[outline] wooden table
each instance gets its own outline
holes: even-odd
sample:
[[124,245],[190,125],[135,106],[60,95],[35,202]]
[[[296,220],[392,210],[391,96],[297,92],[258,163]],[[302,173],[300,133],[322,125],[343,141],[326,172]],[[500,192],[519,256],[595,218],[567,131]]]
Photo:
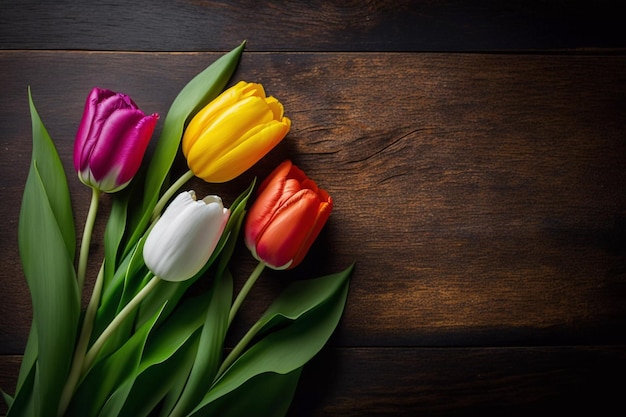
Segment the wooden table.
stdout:
[[[30,124],[27,101],[27,85],[63,160],[70,183],[77,224],[84,223],[90,192],[78,182],[72,167],[72,145],[86,94],[95,85],[129,93],[145,111],[165,113],[179,89],[196,73],[246,38],[249,43],[232,81],[257,81],[284,103],[294,128],[278,148],[231,185],[217,186],[191,181],[199,192],[220,192],[228,202],[255,176],[263,177],[287,156],[330,192],[337,203],[331,219],[302,266],[290,273],[266,273],[234,328],[241,334],[288,279],[336,271],[356,261],[347,307],[335,336],[306,369],[289,416],[388,416],[493,414],[504,415],[541,415],[553,410],[601,415],[622,415],[626,363],[626,37],[617,2],[499,1],[384,2],[138,1],[130,2],[25,2],[0,5],[0,209],[1,225],[0,318],[0,387],[12,393],[31,320],[30,300],[17,252],[17,226],[20,201],[30,158]],[[236,254],[237,285],[254,265],[243,245]]]

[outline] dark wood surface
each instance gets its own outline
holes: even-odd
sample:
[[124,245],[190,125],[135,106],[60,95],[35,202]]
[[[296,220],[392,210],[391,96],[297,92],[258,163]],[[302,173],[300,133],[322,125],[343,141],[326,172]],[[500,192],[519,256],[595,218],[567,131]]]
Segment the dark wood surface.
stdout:
[[[283,102],[294,126],[284,142],[251,170],[229,185],[214,186],[192,181],[198,192],[219,192],[228,203],[256,176],[263,177],[288,156],[334,196],[337,208],[303,266],[289,273],[266,273],[234,326],[233,339],[241,334],[288,279],[335,271],[357,261],[343,321],[326,349],[306,369],[289,416],[382,416],[522,415],[582,411],[595,415],[622,415],[626,348],[626,39],[616,2],[508,1],[449,1],[439,2],[398,1],[340,2],[190,1],[74,4],[70,2],[3,2],[0,6],[0,216],[3,220],[0,230],[0,387],[12,393],[31,318],[30,301],[17,250],[17,216],[31,152],[27,85],[66,167],[78,225],[84,222],[90,193],[79,183],[71,166],[73,140],[86,94],[95,85],[129,93],[146,112],[164,112],[187,79],[246,38],[249,43],[233,80],[258,81]],[[238,285],[254,266],[244,246],[239,247],[234,270]],[[92,249],[97,256],[103,249],[97,242]]]

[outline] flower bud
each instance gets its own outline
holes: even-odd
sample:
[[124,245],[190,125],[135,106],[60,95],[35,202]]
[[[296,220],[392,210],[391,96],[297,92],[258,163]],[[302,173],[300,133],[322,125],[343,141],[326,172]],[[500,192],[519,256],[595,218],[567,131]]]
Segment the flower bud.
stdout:
[[292,122],[284,114],[283,105],[273,97],[267,97],[261,84],[247,83],[242,81],[224,92],[195,115],[186,128],[182,141],[182,150],[194,175],[212,183],[220,183],[228,181],[238,176],[251,167],[279,143],[289,131]]
[[329,217],[333,206],[333,201],[326,191],[322,190],[288,159],[277,167],[260,186],[257,199],[249,211],[245,225],[245,242],[254,257],[274,269],[291,269],[301,262]]
[[217,196],[208,196],[201,200],[197,200],[194,191],[186,191],[179,194],[168,207],[149,233],[143,248],[143,256],[147,267],[158,277],[167,281],[183,281],[191,278],[201,270],[209,259],[217,245],[230,215],[230,211],[223,207],[222,200]]
[[158,113],[146,116],[127,95],[95,87],[87,98],[83,114],[74,145],[74,166],[81,181],[85,184],[104,192],[113,192],[121,190],[131,181],[139,168],[158,119]]

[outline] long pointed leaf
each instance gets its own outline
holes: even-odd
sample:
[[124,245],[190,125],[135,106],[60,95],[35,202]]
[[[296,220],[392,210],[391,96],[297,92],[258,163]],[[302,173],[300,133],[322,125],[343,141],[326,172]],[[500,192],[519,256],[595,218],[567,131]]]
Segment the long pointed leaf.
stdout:
[[[73,263],[75,251],[75,232],[67,182],[61,161],[29,94],[29,100],[33,130],[33,152],[31,165],[23,195],[18,232],[20,254],[32,300],[34,326],[37,331],[37,369],[35,385],[39,387],[35,408],[54,411],[57,407],[62,386],[58,381],[64,381],[68,372],[74,345],[80,310],[80,301]],[[25,366],[32,366],[32,360],[35,354],[31,344]]]
[[60,231],[50,208],[45,199],[45,190],[35,167],[35,175],[27,184],[24,196],[20,227],[20,252],[31,295],[33,306],[33,315],[37,331],[39,379],[42,391],[41,402],[43,408],[54,409],[57,405],[60,393],[58,380],[63,380],[68,372],[74,345],[79,314],[78,292],[73,267],[64,248]]
[[186,366],[185,362],[193,360],[195,355],[188,352],[193,344],[197,346],[199,330],[203,324],[209,302],[206,297],[200,296],[191,298],[179,307],[163,325],[158,328],[153,329],[147,342],[139,365],[135,373],[120,386],[109,399],[101,412],[102,416],[112,415],[116,416],[123,415],[135,417],[149,413],[166,395],[177,377],[175,374],[182,372],[185,378],[192,364]]
[[35,366],[37,358],[38,340],[38,335],[35,321],[33,321],[30,329],[26,347],[23,355],[17,382],[16,393],[20,390],[24,383],[31,369]]
[[68,415],[74,415],[84,417],[97,417],[100,413],[101,409],[117,387],[121,386],[125,380],[132,376],[139,366],[141,357],[143,353],[146,341],[160,313],[156,312],[151,321],[147,322],[122,346],[116,352],[96,363],[80,384],[68,409]]
[[123,292],[124,284],[130,263],[134,252],[130,252],[120,263],[116,270],[111,282],[109,282],[107,288],[103,290],[94,325],[93,335],[99,335],[110,322],[114,318],[115,314],[118,310],[119,303]]
[[317,278],[292,282],[272,303],[259,320],[259,333],[266,332],[278,325],[282,325],[285,320],[292,321],[296,319],[319,306],[335,294],[345,283],[354,268],[351,265],[349,268],[341,272]]
[[13,399],[12,403],[9,408],[7,415],[7,417],[36,417],[35,411],[36,372],[36,367],[32,366],[24,378],[24,380],[21,388]]
[[213,402],[194,416],[199,417],[209,417],[213,416],[228,417],[247,417],[252,416],[275,417],[285,417],[293,399],[301,373],[302,368],[298,368],[287,374],[281,374],[269,372],[258,375],[252,378],[235,390]]
[[233,292],[233,281],[231,275],[227,270],[215,277],[211,299],[200,338],[200,347],[197,352],[189,377],[182,393],[175,407],[175,412],[170,415],[179,416],[186,415],[205,394],[208,381],[212,381],[216,375],[222,356],[224,339],[228,328],[228,320]]
[[37,167],[43,187],[46,193],[45,197],[48,202],[64,241],[69,258],[73,262],[76,250],[76,233],[68,185],[63,166],[54,144],[37,111],[29,88],[28,92],[31,117],[33,146],[32,151],[32,161],[37,161]]
[[208,299],[205,295],[188,298],[163,324],[159,329],[155,330],[148,341],[145,353],[143,357],[138,372],[142,372],[154,365],[167,361],[180,348],[187,342],[196,331],[202,327],[208,306]]
[[134,383],[132,389],[118,414],[108,414],[120,417],[146,417],[152,414],[159,404],[176,383],[186,375],[192,364],[194,357],[194,353],[198,348],[199,332],[196,332],[179,348],[165,361],[156,364],[146,369],[139,374]]
[[108,288],[108,284],[112,281],[115,271],[118,265],[119,247],[123,237],[126,228],[127,210],[129,198],[129,193],[115,193],[113,199],[111,209],[105,230],[104,237],[105,263],[105,273],[103,287],[104,289]]
[[[5,395],[5,397],[9,410],[8,416],[27,416],[33,414],[32,403],[34,402],[32,398],[34,387],[37,355],[38,343],[38,339],[35,321],[31,325],[29,336],[20,367],[16,389],[16,394],[9,403]],[[27,404],[31,404],[30,408]]]
[[10,408],[14,400],[14,398],[3,390],[1,389],[0,388],[0,393],[2,396],[7,406],[8,407]]
[[205,407],[209,407],[211,403],[239,388],[248,381],[257,376],[268,372],[287,374],[301,367],[319,352],[333,332],[341,317],[347,296],[349,284],[349,276],[353,268],[351,267],[340,273],[333,276],[342,282],[337,291],[322,303],[300,316],[287,326],[271,333],[263,338],[249,349],[230,366],[211,388],[196,408],[189,416],[197,417],[203,415]]

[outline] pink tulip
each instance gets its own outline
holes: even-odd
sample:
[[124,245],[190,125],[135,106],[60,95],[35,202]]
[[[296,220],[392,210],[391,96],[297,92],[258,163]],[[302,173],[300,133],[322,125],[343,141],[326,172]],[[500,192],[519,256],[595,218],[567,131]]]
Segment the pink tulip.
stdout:
[[121,190],[132,180],[139,168],[158,119],[158,113],[146,116],[127,95],[95,87],[87,98],[83,114],[74,145],[74,166],[81,181],[85,184],[101,191],[110,193]]

